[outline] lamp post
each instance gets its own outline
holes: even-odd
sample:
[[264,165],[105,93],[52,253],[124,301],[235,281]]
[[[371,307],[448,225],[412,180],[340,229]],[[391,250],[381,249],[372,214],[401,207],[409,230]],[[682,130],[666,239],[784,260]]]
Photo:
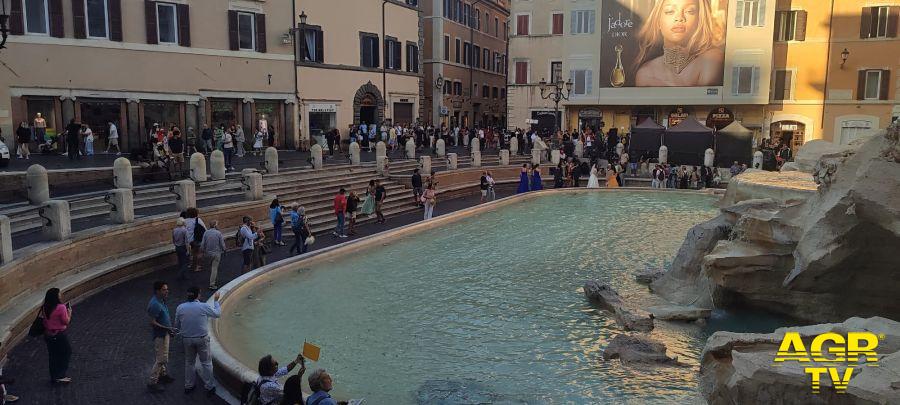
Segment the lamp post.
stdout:
[[541,97],[546,100],[551,100],[555,103],[554,116],[554,125],[555,133],[560,131],[559,106],[560,101],[569,99],[573,85],[571,78],[565,82],[555,81],[548,83],[543,77],[539,83],[541,92]]
[[842,70],[850,54],[850,52],[847,48],[843,48],[845,49],[841,52],[841,57],[842,61],[840,67]]

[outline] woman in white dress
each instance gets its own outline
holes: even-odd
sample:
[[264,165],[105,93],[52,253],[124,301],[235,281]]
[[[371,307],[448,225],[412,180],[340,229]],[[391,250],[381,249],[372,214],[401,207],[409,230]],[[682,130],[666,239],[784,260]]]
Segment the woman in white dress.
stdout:
[[598,176],[598,170],[596,164],[592,166],[590,173],[589,182],[588,180],[587,188],[600,188]]

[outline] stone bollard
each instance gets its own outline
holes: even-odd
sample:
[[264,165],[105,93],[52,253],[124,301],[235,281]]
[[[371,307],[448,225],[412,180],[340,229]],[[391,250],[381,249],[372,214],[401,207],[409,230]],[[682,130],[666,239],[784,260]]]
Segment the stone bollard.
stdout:
[[518,154],[519,147],[518,142],[518,138],[514,136],[513,135],[510,139],[510,141],[509,150],[512,155],[514,155]]
[[388,159],[386,156],[377,156],[376,159],[376,173],[381,176],[385,176],[387,171]]
[[532,149],[532,155],[531,164],[534,165],[540,164],[542,158],[543,150],[539,149]]
[[203,182],[207,181],[206,160],[205,156],[202,153],[196,152],[191,155],[190,160],[190,175],[192,180],[196,182]]
[[448,156],[448,170],[454,170],[458,169],[458,157],[457,153],[449,153]]
[[113,166],[114,184],[116,188],[128,189],[132,189],[133,187],[132,169],[130,160],[124,157],[116,158]]
[[351,142],[349,148],[350,159],[351,165],[357,166],[360,165],[361,158],[360,157],[360,147],[358,142]]
[[312,164],[314,169],[321,169],[323,166],[323,149],[321,145],[315,143],[310,149]]
[[764,161],[763,154],[761,151],[756,151],[753,155],[752,165],[751,168],[756,169],[762,169],[763,159]]
[[668,148],[664,145],[662,145],[659,149],[659,153],[658,160],[660,164],[664,164],[668,163]]
[[118,188],[112,190],[105,196],[104,201],[111,205],[110,208],[110,218],[113,223],[122,224],[134,222],[134,196],[131,189]]
[[29,166],[26,172],[26,181],[27,197],[31,205],[40,205],[45,203],[50,200],[48,176],[46,170],[43,166],[36,164]]
[[416,148],[414,140],[410,137],[405,144],[406,156],[409,159],[415,159],[416,157]]
[[430,174],[432,170],[432,164],[431,157],[427,155],[424,155],[420,157],[421,172],[425,175],[430,175]]
[[621,156],[624,152],[624,147],[623,143],[619,142],[618,144],[617,142],[615,149],[618,156]]
[[560,162],[561,156],[560,157],[560,152],[558,149],[555,149],[551,150],[551,161],[550,159],[551,164],[555,166],[556,165]]
[[386,156],[386,144],[382,141],[378,141],[376,144],[376,162],[378,157],[382,157]]
[[439,138],[436,142],[436,153],[438,157],[442,157],[446,156],[446,144],[444,140]]
[[709,148],[705,150],[704,162],[704,166],[709,167],[713,167],[714,165],[715,153],[713,149]]
[[509,165],[510,161],[510,151],[508,150],[501,150],[499,156],[500,165],[502,166]]
[[480,139],[476,137],[471,140],[470,145],[472,153],[476,152],[474,151],[479,151],[480,153]]
[[256,172],[252,172],[250,173],[243,173],[242,181],[244,192],[245,200],[250,201],[258,201],[263,199],[263,178],[261,174]]
[[71,234],[71,222],[69,202],[65,200],[49,200],[39,210],[39,214],[42,224],[42,235],[49,240],[60,241],[67,239]]
[[212,181],[225,180],[226,170],[224,156],[223,152],[219,150],[214,150],[210,155],[210,177]]
[[177,212],[182,212],[191,207],[196,207],[196,187],[194,182],[186,180],[176,182],[170,186],[170,192],[176,194],[175,204]]
[[0,215],[0,265],[4,265],[11,262],[13,259],[13,255],[11,231],[10,218],[4,215]]
[[482,158],[481,153],[478,149],[472,151],[471,155],[472,167],[481,167],[482,163],[481,158]]
[[583,142],[579,139],[580,140],[575,140],[574,145],[574,156],[579,159],[583,157],[584,153],[584,146]]
[[275,147],[269,147],[264,151],[265,164],[266,170],[268,174],[277,174],[279,171],[279,165],[278,152]]

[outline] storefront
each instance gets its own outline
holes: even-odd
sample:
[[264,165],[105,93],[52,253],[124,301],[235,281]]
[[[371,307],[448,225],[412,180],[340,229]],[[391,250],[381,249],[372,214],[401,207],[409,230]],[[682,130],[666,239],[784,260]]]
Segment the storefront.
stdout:
[[[255,115],[253,123],[251,123],[253,128],[257,129],[262,121],[266,124],[269,132],[274,134],[275,144],[270,146],[282,147],[286,144],[285,131],[283,123],[283,113],[284,105],[283,101],[271,100],[256,100],[254,104],[255,111]],[[248,122],[243,124],[247,126]]]
[[337,127],[337,103],[313,103],[307,105],[307,110],[309,129],[309,134],[312,139],[315,139],[318,144],[324,147],[328,146],[325,140],[325,133]]
[[217,128],[221,126],[229,127],[231,125],[238,123],[239,110],[240,104],[239,100],[231,99],[214,99],[209,101],[210,109],[210,126],[213,128]]
[[65,126],[60,124],[61,118],[57,115],[58,100],[50,97],[25,97],[26,116],[13,123],[14,129],[23,121],[34,129],[40,126],[44,126],[45,139],[50,138],[56,138],[60,129]]
[[557,112],[545,110],[540,110],[536,111],[532,111],[531,116],[532,122],[536,121],[537,123],[531,125],[531,128],[544,136],[552,135],[557,127],[561,127],[559,123],[561,122],[562,118],[561,112]]
[[585,129],[590,128],[595,133],[601,129],[604,125],[602,118],[602,113],[599,109],[591,108],[579,110],[578,113],[578,127],[579,131],[585,131]]
[[125,107],[125,101],[123,100],[78,99],[78,103],[80,112],[80,121],[83,125],[87,125],[92,130],[94,138],[93,146],[95,151],[101,151],[106,148],[108,141],[108,131],[110,122],[120,125]]
[[141,102],[143,108],[142,133],[148,136],[154,124],[158,124],[160,127],[168,129],[175,125],[184,131],[184,112],[183,107],[184,103],[172,101],[160,101],[148,100]]
[[400,102],[395,102],[393,105],[393,122],[402,125],[412,125],[416,123],[414,119],[414,104],[406,99],[400,99]]

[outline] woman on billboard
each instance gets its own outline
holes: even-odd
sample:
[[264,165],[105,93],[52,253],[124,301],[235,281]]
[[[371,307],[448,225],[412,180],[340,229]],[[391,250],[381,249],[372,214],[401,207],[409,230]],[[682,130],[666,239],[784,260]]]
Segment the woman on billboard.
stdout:
[[723,29],[714,16],[709,0],[657,0],[645,23],[638,34],[639,50],[635,65],[637,69],[635,78],[637,87],[671,87],[716,86],[722,84],[723,68],[724,62]]

